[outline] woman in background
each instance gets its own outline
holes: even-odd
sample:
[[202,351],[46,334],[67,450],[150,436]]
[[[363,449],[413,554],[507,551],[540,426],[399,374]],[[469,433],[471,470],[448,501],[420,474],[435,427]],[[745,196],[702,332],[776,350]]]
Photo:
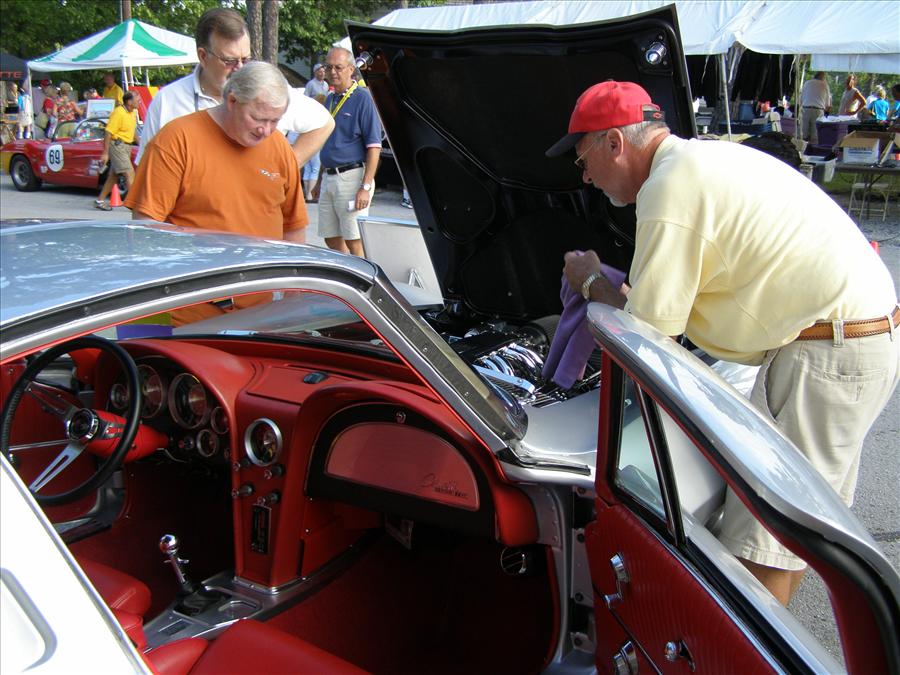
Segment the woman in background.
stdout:
[[855,115],[860,109],[866,107],[866,99],[861,93],[856,86],[857,80],[855,74],[851,73],[846,77],[845,88],[840,103],[838,115],[843,116]]

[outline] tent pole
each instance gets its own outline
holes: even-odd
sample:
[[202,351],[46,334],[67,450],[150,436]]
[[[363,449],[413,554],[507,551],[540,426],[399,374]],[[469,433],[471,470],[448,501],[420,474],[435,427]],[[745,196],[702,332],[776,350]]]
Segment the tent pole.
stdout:
[[730,112],[730,102],[728,94],[727,79],[725,72],[725,54],[721,53],[719,56],[719,64],[720,78],[722,85],[726,123],[728,137],[728,141],[732,141],[732,132]]

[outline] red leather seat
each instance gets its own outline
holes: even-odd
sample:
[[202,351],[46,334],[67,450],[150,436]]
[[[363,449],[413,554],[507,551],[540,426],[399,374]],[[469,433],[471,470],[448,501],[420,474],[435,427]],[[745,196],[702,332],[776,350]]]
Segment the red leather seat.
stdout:
[[118,610],[141,616],[147,611],[151,602],[150,590],[144,583],[125,573],[103,564],[85,558],[77,557],[78,563],[101,597],[111,609]]
[[241,620],[231,626],[212,642],[197,638],[179,640],[157,648],[145,654],[145,659],[154,671],[162,675],[208,675],[239,674],[256,675],[291,673],[342,675],[365,675],[366,671],[305,641],[254,620]]

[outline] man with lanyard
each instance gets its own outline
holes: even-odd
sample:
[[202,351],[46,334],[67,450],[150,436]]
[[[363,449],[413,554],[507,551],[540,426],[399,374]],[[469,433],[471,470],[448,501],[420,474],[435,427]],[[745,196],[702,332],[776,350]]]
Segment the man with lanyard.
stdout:
[[112,207],[106,202],[106,198],[121,174],[125,176],[127,189],[131,186],[134,176],[134,172],[131,160],[131,150],[137,126],[137,105],[134,92],[129,91],[123,94],[123,105],[115,107],[110,116],[105,128],[104,148],[100,158],[101,167],[109,162],[109,168],[106,180],[99,196],[95,201],[95,207],[108,212]]
[[355,68],[352,53],[342,48],[333,48],[327,55],[325,68],[330,72],[334,91],[327,96],[325,104],[335,121],[335,129],[320,152],[322,168],[311,196],[319,201],[318,232],[329,248],[363,257],[364,253],[357,220],[360,215],[367,215],[374,189],[374,179],[381,151],[382,127],[369,92],[352,79]]
[[[760,366],[750,401],[792,442],[848,504],[852,503],[863,439],[896,387],[900,362],[900,310],[891,274],[846,212],[818,187],[782,161],[740,144],[676,138],[664,123],[662,112],[638,84],[608,80],[589,88],[580,97],[570,118],[569,133],[545,153],[552,157],[574,150],[584,181],[603,191],[612,205],[636,204],[636,240],[627,296],[605,279],[597,253],[566,252],[564,273],[571,288],[590,300],[622,308],[669,336],[684,335],[710,355],[723,360]],[[786,606],[802,577],[807,564],[788,550],[757,521],[732,490],[728,490],[719,540]]]
[[[216,8],[206,11],[200,18],[195,33],[199,64],[191,74],[173,82],[159,90],[149,106],[141,136],[141,145],[136,161],[139,163],[148,144],[166,123],[181,116],[215,107],[222,103],[222,90],[227,78],[251,60],[251,48],[248,29],[243,17],[235,10]],[[285,131],[296,131],[298,135],[292,146],[300,167],[318,151],[331,132],[330,119],[324,115],[319,118],[317,107],[301,101],[299,105],[293,100],[284,119]]]

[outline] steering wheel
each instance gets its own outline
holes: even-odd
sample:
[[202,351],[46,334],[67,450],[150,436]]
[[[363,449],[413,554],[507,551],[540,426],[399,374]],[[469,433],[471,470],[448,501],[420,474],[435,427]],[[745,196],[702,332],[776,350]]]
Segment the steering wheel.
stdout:
[[[63,424],[67,445],[27,487],[41,506],[56,506],[73,501],[98,488],[119,468],[135,440],[139,429],[142,400],[139,374],[136,364],[129,354],[118,344],[97,336],[84,336],[47,349],[29,365],[11,389],[0,419],[0,448],[7,459],[11,459],[9,439],[16,410],[23,396],[27,394],[36,400],[44,411],[57,417]],[[115,357],[122,367],[131,396],[125,418],[103,411],[78,407],[65,400],[50,386],[41,383],[36,379],[43,369],[60,356],[81,349],[99,349]],[[104,457],[94,474],[79,485],[67,491],[51,495],[44,495],[39,492],[77,458],[86,449]]]

